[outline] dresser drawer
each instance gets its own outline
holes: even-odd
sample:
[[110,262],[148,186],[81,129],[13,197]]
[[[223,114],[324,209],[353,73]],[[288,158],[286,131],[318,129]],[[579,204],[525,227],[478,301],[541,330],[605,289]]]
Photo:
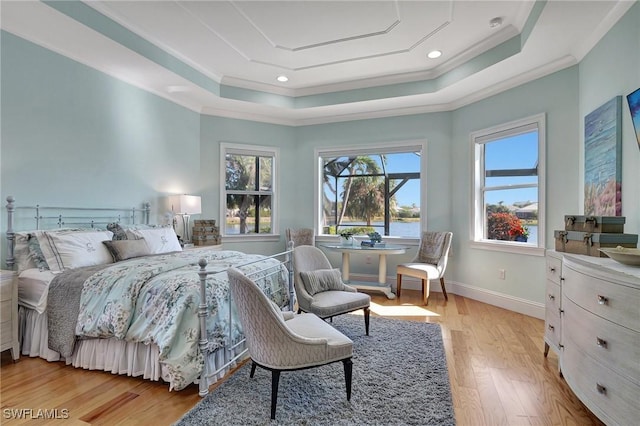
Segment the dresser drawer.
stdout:
[[547,280],[559,285],[560,285],[560,281],[562,268],[562,258],[558,258],[550,256],[546,256],[546,274]]
[[550,345],[554,346],[555,350],[560,347],[561,339],[561,323],[560,316],[558,311],[554,309],[551,309],[548,304],[546,307],[545,320],[545,334],[544,332],[545,339]]
[[584,274],[566,263],[563,267],[563,296],[596,315],[636,331],[640,333],[640,289],[625,286]]
[[565,338],[562,365],[563,375],[573,391],[587,407],[602,420],[609,425],[629,425],[636,424],[640,418],[640,388],[621,376],[597,362],[587,355],[569,338]]
[[549,309],[555,310],[556,313],[559,313],[561,306],[561,289],[560,285],[554,283],[553,281],[547,280],[546,283],[545,306]]
[[603,365],[607,366],[640,385],[640,333],[636,332],[624,327],[616,325],[585,310],[566,299],[563,305],[564,337],[575,343],[580,351],[587,354]]

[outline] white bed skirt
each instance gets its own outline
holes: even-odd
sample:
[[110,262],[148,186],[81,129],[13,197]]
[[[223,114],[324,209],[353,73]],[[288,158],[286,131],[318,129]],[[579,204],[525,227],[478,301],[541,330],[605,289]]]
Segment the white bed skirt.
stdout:
[[[159,348],[154,344],[147,345],[142,343],[128,342],[116,339],[96,339],[80,340],[76,342],[72,356],[66,360],[57,352],[50,350],[48,346],[48,326],[47,313],[40,314],[34,310],[19,306],[19,330],[21,354],[25,356],[42,358],[50,362],[62,361],[77,368],[106,371],[115,374],[139,377],[154,381],[163,380],[169,383],[169,390],[173,387],[159,359]],[[231,356],[225,356],[225,350],[218,350],[207,357],[208,371],[212,372],[217,370],[226,363]],[[232,368],[238,364],[234,364],[208,378],[208,387],[220,379]],[[238,348],[237,353],[241,352],[243,348]]]

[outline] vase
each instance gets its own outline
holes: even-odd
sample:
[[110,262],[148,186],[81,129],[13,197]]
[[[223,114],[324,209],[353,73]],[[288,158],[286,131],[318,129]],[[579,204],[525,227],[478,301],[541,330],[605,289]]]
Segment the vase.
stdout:
[[527,242],[528,238],[528,237],[523,235],[519,235],[515,237],[514,241],[519,242]]
[[354,241],[352,236],[348,236],[350,237],[341,237],[341,245],[344,246],[353,246],[353,241]]

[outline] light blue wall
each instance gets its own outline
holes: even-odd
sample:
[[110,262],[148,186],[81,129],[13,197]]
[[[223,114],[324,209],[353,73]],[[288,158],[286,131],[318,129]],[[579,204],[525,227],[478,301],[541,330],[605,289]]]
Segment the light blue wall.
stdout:
[[[143,202],[152,202],[152,217],[162,212],[161,199],[165,193],[190,193],[198,189],[200,178],[199,162],[200,148],[200,115],[196,113],[2,31],[1,44],[2,65],[1,82],[1,177],[0,190],[3,206],[7,195],[15,196],[19,205],[39,205],[141,207]],[[2,222],[6,219],[3,208]]]
[[[365,146],[388,143],[416,140],[427,140],[427,178],[425,182],[428,187],[427,194],[427,221],[430,230],[446,230],[450,228],[451,190],[451,149],[450,145],[451,113],[433,113],[409,116],[365,120],[300,127],[296,129],[296,162],[294,166],[296,191],[305,202],[299,204],[296,217],[291,218],[293,227],[313,227],[314,202],[313,198],[314,176],[309,171],[314,169],[314,149],[321,147],[331,147],[335,148]],[[356,273],[365,273],[375,277],[377,273],[377,264],[365,265],[365,259],[359,256],[352,256],[352,270]],[[400,262],[410,261],[415,253],[415,247],[404,256],[389,256],[388,261],[389,275],[394,275],[395,265]],[[339,265],[340,261],[339,255],[326,253],[333,263]]]
[[580,171],[579,204],[582,212],[584,200],[584,117],[591,112],[614,97],[619,95],[623,96],[622,120],[622,215],[626,217],[625,232],[639,234],[640,230],[640,150],[633,131],[633,127],[626,96],[640,87],[640,3],[636,3],[587,55],[579,65],[579,122]]
[[[547,204],[546,219],[547,223],[546,241],[547,247],[553,247],[553,229],[564,229],[563,214],[578,213],[579,162],[578,157],[578,116],[577,103],[578,97],[577,68],[575,66],[457,110],[453,114],[453,126],[452,141],[456,172],[452,177],[453,200],[453,232],[458,237],[454,241],[454,253],[458,254],[452,259],[453,279],[457,282],[486,290],[540,303],[544,301],[545,270],[544,257],[484,250],[470,247],[470,214],[472,207],[472,144],[469,138],[470,132],[541,113],[546,113],[546,198]],[[498,269],[506,269],[506,280],[498,280]]]
[[[220,142],[263,146],[279,148],[280,158],[280,175],[276,184],[279,191],[280,219],[279,223],[282,233],[300,210],[299,206],[304,203],[305,194],[296,192],[296,181],[299,177],[292,173],[292,168],[299,161],[295,149],[295,135],[292,127],[241,120],[209,116],[203,115],[201,119],[201,138],[200,165],[202,173],[200,191],[203,195],[202,204],[204,216],[215,218],[220,217],[220,190],[224,184],[220,178]],[[276,242],[225,243],[225,248],[241,250],[249,252],[273,254],[284,250],[284,239]]]
[[[298,127],[292,127],[201,115],[148,93],[2,31],[0,196],[15,195],[21,204],[114,205],[135,206],[146,200],[154,203],[154,215],[162,214],[161,202],[166,193],[202,194],[203,217],[219,217],[219,145],[221,141],[280,147],[282,166],[280,180],[280,228],[310,226],[313,219],[313,151],[318,147],[372,144],[393,141],[427,139],[428,189],[427,221],[430,229],[452,229],[455,235],[449,275],[452,281],[487,293],[543,304],[544,258],[494,252],[469,248],[469,214],[471,202],[471,165],[469,132],[542,112],[547,115],[547,247],[553,247],[552,230],[562,228],[564,214],[582,211],[583,153],[582,121],[587,113],[616,95],[626,95],[640,86],[640,5],[636,4],[578,65],[451,112],[447,112]],[[627,218],[627,232],[640,232],[640,153],[633,135],[627,104],[623,106],[623,213]],[[233,249],[269,253],[283,248],[282,240],[275,242],[227,245]],[[358,272],[375,274],[374,265],[357,264]],[[506,280],[498,280],[497,269],[507,269]],[[390,261],[390,276],[396,260]]]

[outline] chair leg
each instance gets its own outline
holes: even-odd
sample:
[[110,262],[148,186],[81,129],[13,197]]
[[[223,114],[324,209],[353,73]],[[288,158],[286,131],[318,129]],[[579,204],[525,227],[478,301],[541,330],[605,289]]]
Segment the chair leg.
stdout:
[[364,308],[364,313],[365,327],[366,335],[369,336],[369,332],[370,314],[370,309],[371,308],[368,307]]
[[272,379],[271,402],[271,419],[274,420],[276,411],[277,401],[277,397],[279,384],[280,372],[279,370],[272,370]]
[[449,301],[448,300],[448,297],[445,286],[444,278],[442,277],[441,276],[440,280],[442,291],[445,298],[445,300]]
[[351,357],[347,359],[343,360],[346,388],[347,396],[347,400],[350,401],[351,395],[352,373],[352,362]]
[[397,274],[397,279],[396,292],[396,296],[399,297],[400,297],[401,293],[401,286],[402,276],[401,274]]
[[430,290],[430,281],[427,279],[422,279],[422,289],[423,301],[425,306],[428,305],[428,301]]
[[256,363],[252,361],[251,371],[250,374],[250,378],[253,378],[256,370],[257,365]]

